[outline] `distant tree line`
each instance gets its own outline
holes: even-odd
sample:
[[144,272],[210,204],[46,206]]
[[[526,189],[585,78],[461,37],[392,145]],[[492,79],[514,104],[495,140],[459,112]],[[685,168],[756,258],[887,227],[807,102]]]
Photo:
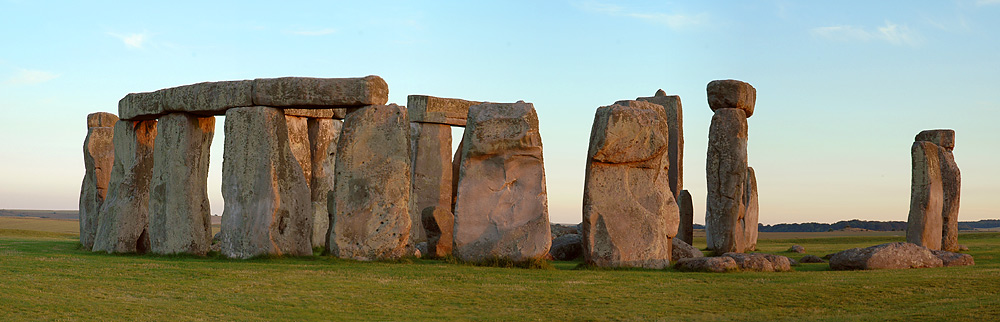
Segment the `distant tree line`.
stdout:
[[[817,222],[767,225],[759,224],[758,231],[763,232],[821,232],[841,230],[847,228],[857,228],[875,231],[905,231],[907,223],[904,221],[868,221],[855,219],[847,221],[840,221],[832,224],[826,223],[815,223]],[[1000,219],[992,219],[988,220],[959,222],[959,230],[969,230],[1000,227]],[[694,224],[694,229],[705,229],[704,225]]]

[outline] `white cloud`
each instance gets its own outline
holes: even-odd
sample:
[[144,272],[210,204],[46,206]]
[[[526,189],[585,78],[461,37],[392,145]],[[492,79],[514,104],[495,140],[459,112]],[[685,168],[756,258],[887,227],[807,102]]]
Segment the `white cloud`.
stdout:
[[4,80],[3,84],[10,85],[31,85],[46,82],[58,77],[61,75],[50,72],[38,70],[18,69],[17,73],[5,80]]
[[324,28],[326,29],[310,30],[301,30],[288,32],[291,34],[305,36],[320,36],[332,34],[338,31],[332,28]]
[[915,46],[921,44],[923,40],[919,33],[905,25],[899,25],[886,20],[885,25],[870,29],[862,27],[847,25],[843,25],[813,28],[809,32],[815,36],[830,40],[847,42],[850,41],[870,41],[875,40],[888,42],[893,45],[900,45]]
[[108,34],[121,40],[127,47],[139,49],[143,48],[148,41],[151,36],[146,32],[141,33],[122,34],[112,33],[108,33]]
[[656,12],[638,12],[632,11],[618,5],[602,3],[597,1],[588,1],[577,5],[581,10],[615,16],[628,17],[646,21],[652,23],[665,25],[672,29],[677,29],[704,24],[707,19],[707,14],[702,13],[693,15],[675,13],[671,14]]

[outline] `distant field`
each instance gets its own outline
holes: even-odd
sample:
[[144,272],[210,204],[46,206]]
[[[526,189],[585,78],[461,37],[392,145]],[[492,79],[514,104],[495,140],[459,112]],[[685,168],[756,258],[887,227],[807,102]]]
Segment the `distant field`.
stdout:
[[0,209],[0,217],[33,217],[55,219],[65,219],[78,220],[78,210],[30,210],[8,209]]
[[[1000,315],[1000,233],[964,233],[959,241],[968,246],[978,265],[972,267],[852,272],[830,271],[828,264],[805,264],[788,273],[741,273],[719,274],[645,270],[572,270],[579,262],[555,262],[553,271],[465,266],[434,260],[406,260],[395,262],[357,262],[321,256],[261,259],[242,261],[211,257],[111,255],[80,251],[75,234],[0,228],[0,321],[41,320],[291,320],[542,320],[571,321],[575,320],[806,321],[880,320],[909,321],[919,320],[984,321]],[[809,254],[820,256],[840,250],[902,240],[897,236],[820,237],[827,233],[811,233],[804,238],[760,239],[759,250],[799,259],[803,255],[784,252],[791,244],[803,245]],[[695,244],[704,247],[704,238],[696,238]]]
[[5,229],[24,230],[50,232],[73,234],[79,234],[79,224],[77,220],[53,219],[48,219],[28,217],[0,217],[0,229]]

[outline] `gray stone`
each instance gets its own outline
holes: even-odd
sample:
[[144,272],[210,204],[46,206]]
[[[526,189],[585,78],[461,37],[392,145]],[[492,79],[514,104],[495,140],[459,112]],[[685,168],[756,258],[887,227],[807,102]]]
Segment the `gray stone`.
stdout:
[[254,80],[253,93],[252,97],[254,105],[281,107],[307,108],[354,107],[385,104],[388,100],[388,87],[385,81],[379,76],[371,75],[366,77],[354,78],[317,78],[301,77],[263,78]]
[[209,154],[215,128],[215,117],[200,117],[185,113],[172,113],[161,117],[157,125],[157,135],[154,146],[153,167],[150,186],[149,209],[149,236],[151,251],[158,254],[186,253],[205,256],[211,245],[211,210],[207,193],[207,180],[209,168]]
[[312,109],[286,108],[283,113],[287,116],[296,116],[320,119],[334,119],[341,120],[345,118],[347,108],[336,108]]
[[792,245],[788,250],[788,252],[801,253],[805,253],[805,249],[803,246],[799,245]]
[[262,255],[279,255],[304,256],[312,254],[310,239],[312,231],[312,219],[309,188],[300,166],[291,151],[285,117],[280,109],[260,106],[229,109],[226,113],[222,192],[225,202],[222,227],[221,253],[227,257],[244,259]]
[[412,129],[411,134],[412,147],[411,151],[412,189],[413,206],[411,210],[411,219],[413,223],[410,239],[413,243],[425,241],[427,233],[421,222],[421,216],[427,208],[434,207],[444,210],[451,210],[452,198],[452,185],[453,181],[451,127],[447,125],[427,123],[410,123]]
[[612,105],[598,108],[592,130],[584,190],[582,229],[585,261],[592,265],[604,267],[640,267],[658,269],[669,267],[671,252],[671,237],[676,236],[679,220],[679,209],[669,188],[667,141],[668,137],[666,118],[662,107],[651,103],[639,101],[620,101]]
[[804,263],[824,263],[825,261],[819,257],[814,255],[804,255],[799,261],[799,262]]
[[706,87],[709,105],[713,112],[725,108],[734,108],[743,110],[747,118],[753,115],[755,105],[756,91],[754,87],[747,83],[742,81],[729,79],[731,80],[713,80]]
[[678,232],[675,238],[683,241],[688,244],[693,243],[693,221],[694,211],[692,198],[688,190],[682,190],[677,201],[679,209],[679,225]]
[[756,255],[763,255],[767,260],[771,262],[774,272],[783,272],[792,271],[791,266],[797,266],[798,262],[790,258],[783,256],[771,254],[753,254]]
[[571,261],[583,255],[582,235],[576,234],[567,234],[551,240],[552,242],[549,253],[553,260],[562,261]]
[[88,132],[83,145],[85,171],[79,202],[79,221],[80,241],[84,248],[89,250],[93,248],[100,216],[99,211],[107,196],[115,153],[113,140],[114,128],[104,126],[113,126],[117,117],[109,113],[95,113],[88,115],[87,120],[88,126]]
[[224,115],[228,108],[253,106],[251,95],[253,84],[253,80],[241,80],[235,81],[205,82],[160,90],[162,97],[164,112],[169,113],[186,112],[205,116]]
[[[683,159],[684,145],[683,122],[683,113],[681,101],[679,96],[675,95],[668,96],[661,88],[651,97],[639,97],[635,100],[650,102],[659,105],[663,107],[666,115],[666,121],[668,129],[668,146],[667,151],[670,166],[668,172],[670,185],[670,190],[673,192],[675,199],[680,199],[680,195],[683,188]],[[689,239],[684,241],[690,243]],[[678,235],[682,237],[682,232]]]
[[455,207],[455,201],[457,200],[458,186],[459,175],[462,157],[463,143],[465,141],[465,137],[464,132],[461,140],[453,156],[452,163],[452,203],[451,207],[453,214]]
[[288,131],[287,137],[292,154],[299,164],[303,172],[303,176],[306,180],[307,185],[311,185],[312,171],[312,147],[310,143],[309,137],[308,118],[304,117],[292,116],[285,115],[286,127]]
[[466,126],[469,108],[474,105],[478,105],[485,102],[472,101],[450,98],[443,98],[424,95],[409,95],[407,101],[408,113],[410,122],[433,123],[461,126]]
[[946,267],[955,266],[970,266],[975,265],[974,260],[972,256],[968,254],[957,253],[949,251],[939,250],[932,250],[931,252],[937,257],[942,260],[942,264]]
[[421,252],[434,258],[443,257],[451,254],[453,246],[453,238],[454,216],[449,209],[435,206],[423,208],[421,219],[422,223],[421,227],[425,228],[427,242],[421,242],[427,244],[426,249]]
[[672,244],[671,251],[671,260],[676,261],[685,258],[693,258],[704,257],[704,255],[701,251],[680,239],[675,237],[671,239]]
[[553,239],[569,234],[582,234],[581,224],[572,225],[564,224],[550,223],[550,228],[551,234]]
[[954,252],[959,250],[958,237],[959,230],[958,226],[959,220],[960,197],[961,185],[961,173],[955,161],[952,152],[940,148],[939,153],[943,197],[942,204],[942,234],[941,249]]
[[408,249],[411,224],[410,210],[411,183],[409,123],[406,108],[392,104],[367,106],[348,113],[339,142],[335,170],[335,186],[328,196],[328,205],[331,216],[327,248],[333,256],[361,260],[391,259],[411,255],[413,251]]
[[774,263],[764,254],[756,253],[742,253],[730,252],[722,255],[724,257],[729,257],[734,259],[738,267],[742,271],[767,272],[771,272],[775,271]]
[[938,251],[941,247],[943,227],[942,229],[943,194],[941,176],[941,166],[939,158],[941,147],[926,141],[913,142],[911,150],[912,158],[912,168],[911,197],[906,236],[908,242],[923,246]]
[[706,236],[708,243],[708,248],[719,254],[730,252],[743,252],[746,248],[743,228],[739,221],[743,217],[746,210],[743,200],[747,174],[747,125],[744,109],[724,108],[716,111],[711,123],[707,153],[707,182],[708,192],[706,198]]
[[955,131],[950,129],[936,129],[934,130],[926,130],[922,131],[915,136],[915,142],[925,141],[933,143],[950,151],[955,147]]
[[693,272],[708,272],[721,273],[737,271],[739,268],[736,262],[733,258],[724,256],[718,257],[709,257],[687,258],[678,260],[674,266],[678,271]]
[[539,132],[537,115],[531,103],[518,102],[510,104],[487,103],[470,107],[462,147],[457,196],[455,203],[454,255],[461,261],[477,262],[494,258],[503,258],[517,262],[542,258],[547,255],[551,243],[541,138]]
[[744,195],[743,199],[746,209],[743,218],[741,218],[740,223],[743,229],[744,247],[744,251],[752,251],[756,250],[758,235],[758,226],[759,220],[757,183],[753,167],[747,167],[746,183],[744,187]]
[[166,114],[166,110],[164,106],[162,91],[156,91],[154,92],[132,93],[128,94],[119,101],[118,108],[119,117],[123,120],[154,120],[160,116]]
[[154,144],[157,134],[157,121],[120,121],[115,124],[114,133],[115,155],[107,197],[102,205],[93,250],[111,253],[146,253],[150,247],[148,232],[149,190],[153,169]]
[[310,186],[313,218],[312,247],[322,247],[326,245],[329,228],[328,193],[334,189],[334,171],[336,159],[337,147],[343,124],[341,120],[309,118],[308,123],[309,141],[311,148],[311,158],[312,174]]
[[934,255],[928,248],[912,243],[897,242],[878,245],[865,248],[855,248],[835,253],[830,259],[830,267],[834,270],[857,270],[890,269],[920,268],[939,267],[943,265],[942,260]]

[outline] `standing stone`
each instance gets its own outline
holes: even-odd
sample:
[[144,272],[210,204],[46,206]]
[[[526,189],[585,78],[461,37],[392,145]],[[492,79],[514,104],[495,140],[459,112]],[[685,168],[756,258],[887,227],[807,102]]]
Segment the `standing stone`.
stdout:
[[111,175],[108,194],[102,206],[93,250],[111,253],[146,253],[150,247],[148,234],[149,188],[153,171],[154,145],[157,134],[157,121],[120,121],[116,123],[114,130],[115,157]]
[[311,145],[309,140],[308,119],[305,117],[285,115],[286,123],[288,130],[288,135],[289,145],[293,155],[300,165],[300,167],[303,171],[303,177],[305,178],[307,185],[311,185],[312,171],[312,164]]
[[724,108],[734,108],[743,110],[747,118],[751,117],[755,107],[756,89],[751,85],[742,81],[729,79],[731,80],[713,80],[708,84],[706,89],[710,108],[714,112]]
[[743,217],[746,210],[743,199],[747,173],[747,118],[743,109],[731,108],[717,109],[713,117],[710,129],[706,163],[707,173],[706,232],[709,248],[719,255],[729,252],[741,252],[746,249],[743,236],[743,227],[738,220]]
[[585,261],[592,265],[604,267],[639,267],[661,269],[669,266],[671,257],[671,237],[676,236],[679,220],[679,210],[669,186],[669,163],[668,144],[669,134],[666,115],[661,106],[641,101],[620,101],[612,105],[598,108],[591,134],[583,203],[583,241]]
[[422,215],[422,226],[426,230],[427,246],[427,250],[426,254],[432,257],[443,257],[451,254],[453,245],[453,238],[454,216],[451,211],[446,208],[442,208],[435,206],[424,208]]
[[487,103],[470,107],[462,146],[457,197],[455,203],[454,254],[459,260],[477,262],[500,257],[517,262],[545,257],[551,244],[541,139],[539,132],[537,115],[532,104],[520,102],[507,104]]
[[291,152],[285,116],[280,109],[261,106],[228,109],[226,113],[222,192],[225,202],[224,214],[222,220],[221,253],[227,257],[244,259],[265,254],[303,256],[312,254],[310,239],[312,232],[312,219],[309,188],[300,165]]
[[406,108],[392,104],[388,105],[373,105],[351,111],[347,114],[338,146],[335,174],[335,186],[328,196],[331,228],[328,237],[327,250],[336,257],[364,260],[391,259],[409,255],[408,246],[412,222],[410,214],[411,183],[409,123]]
[[113,127],[118,117],[110,113],[101,112],[88,115],[87,120],[88,132],[83,145],[85,172],[79,202],[80,243],[87,249],[92,249],[99,219],[99,211],[106,197],[114,160]]
[[689,245],[693,243],[693,221],[694,211],[692,198],[688,190],[682,190],[677,201],[679,208],[679,226],[677,236],[675,237],[683,241]]
[[451,127],[448,125],[428,123],[411,123],[411,126],[416,127],[416,136],[410,138],[414,142],[412,152],[412,183],[413,189],[411,198],[414,198],[414,206],[411,210],[411,218],[413,222],[411,229],[411,242],[416,243],[426,241],[427,237],[421,218],[426,208],[435,207],[446,210],[451,208],[452,200],[452,154]]
[[928,141],[919,141],[913,143],[911,150],[912,162],[911,201],[906,235],[908,242],[926,247],[932,250],[940,250],[942,238],[942,214],[944,198],[941,177],[940,151],[942,148]]
[[683,114],[681,101],[679,96],[675,95],[668,96],[661,88],[651,97],[640,97],[636,100],[650,102],[662,106],[666,116],[666,121],[668,129],[668,146],[667,151],[670,165],[669,170],[669,174],[670,190],[673,192],[675,199],[679,199],[683,188],[683,158],[684,146],[683,123]]
[[746,182],[744,188],[744,203],[746,207],[741,223],[743,228],[744,245],[747,252],[756,250],[758,234],[758,225],[759,219],[757,194],[757,183],[753,167],[748,167],[747,170]]
[[312,182],[310,186],[311,193],[313,220],[312,247],[324,247],[326,243],[326,237],[329,230],[329,214],[327,205],[328,201],[327,196],[334,186],[334,171],[336,159],[337,147],[343,123],[343,121],[326,118],[309,118],[308,123],[309,141],[311,148]]
[[938,157],[940,164],[940,172],[943,197],[942,210],[942,234],[941,249],[954,252],[959,250],[959,245],[957,240],[958,232],[958,216],[960,199],[961,175],[958,167],[954,159],[953,151],[955,144],[955,131],[949,129],[924,130],[916,135],[915,142],[924,141],[930,142],[940,147]]
[[150,185],[149,216],[149,235],[151,251],[158,254],[188,253],[198,255],[206,255],[211,245],[211,210],[207,194],[207,181],[209,166],[209,152],[215,129],[215,117],[200,117],[185,113],[171,113],[160,118],[158,122],[158,133],[154,148],[154,158],[152,180]]

